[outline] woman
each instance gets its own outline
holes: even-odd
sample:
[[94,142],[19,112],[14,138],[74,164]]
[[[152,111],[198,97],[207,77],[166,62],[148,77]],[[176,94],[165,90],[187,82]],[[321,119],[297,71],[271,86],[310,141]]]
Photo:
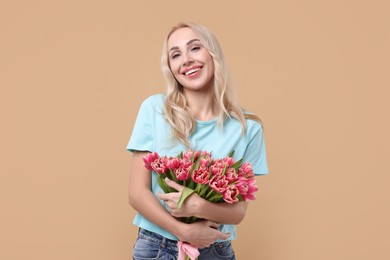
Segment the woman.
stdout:
[[[163,194],[157,183],[157,174],[144,168],[142,158],[148,152],[156,152],[161,155],[174,156],[187,149],[211,151],[215,158],[223,158],[234,149],[236,160],[241,158],[251,164],[256,175],[268,174],[262,128],[257,117],[242,110],[233,97],[231,85],[220,46],[214,35],[206,27],[192,23],[180,23],[169,32],[164,44],[162,58],[162,69],[167,82],[167,94],[154,95],[146,99],[141,106],[127,149],[133,153],[129,182],[129,203],[138,213],[133,223],[141,228],[133,252],[133,259],[177,259],[177,240],[185,241],[200,249],[199,259],[236,259],[230,241],[236,238],[235,225],[241,222],[246,213],[247,203],[241,202],[232,204],[222,203],[211,203],[194,194],[189,197],[180,209],[176,208],[182,187],[172,181],[166,183],[180,192]],[[176,217],[187,217],[194,216],[204,220],[189,224],[182,223]]]

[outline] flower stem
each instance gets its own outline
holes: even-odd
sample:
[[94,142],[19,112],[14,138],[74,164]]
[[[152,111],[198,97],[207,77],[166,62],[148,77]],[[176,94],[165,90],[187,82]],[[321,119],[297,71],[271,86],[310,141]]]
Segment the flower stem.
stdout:
[[210,190],[205,197],[206,200],[208,200],[210,196],[212,196],[214,194],[214,190],[212,189],[210,189]]

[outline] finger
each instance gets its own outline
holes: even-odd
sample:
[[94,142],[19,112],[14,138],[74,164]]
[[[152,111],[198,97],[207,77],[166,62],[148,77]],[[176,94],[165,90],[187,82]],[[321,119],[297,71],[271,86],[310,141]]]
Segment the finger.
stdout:
[[209,221],[209,227],[216,229],[220,228],[219,227],[219,224],[215,222]]
[[174,188],[176,190],[180,192],[180,190],[181,192],[184,188],[185,187],[173,181],[168,178],[165,178],[165,180],[166,184],[172,188]]
[[169,194],[165,194],[161,193],[158,192],[157,195],[160,200],[168,201],[170,197]]
[[231,233],[223,233],[221,231],[218,237],[220,237],[218,238],[224,240],[228,239],[231,235]]
[[173,211],[170,211],[170,214],[174,217],[180,217],[182,216]]

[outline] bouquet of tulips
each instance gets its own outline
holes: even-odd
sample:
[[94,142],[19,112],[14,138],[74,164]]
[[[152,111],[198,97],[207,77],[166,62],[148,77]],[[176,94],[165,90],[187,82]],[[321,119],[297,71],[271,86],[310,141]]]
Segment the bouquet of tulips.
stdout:
[[[243,164],[242,159],[235,162],[233,158],[234,150],[223,159],[213,159],[211,153],[204,151],[199,151],[189,150],[181,153],[175,157],[159,156],[156,152],[150,153],[143,157],[144,164],[147,169],[155,171],[158,175],[158,184],[165,193],[178,192],[166,184],[165,177],[185,187],[183,188],[177,207],[179,208],[190,195],[195,192],[202,198],[211,202],[226,202],[231,204],[241,201],[255,200],[254,193],[259,189],[255,184],[254,173],[251,165],[245,161]],[[188,254],[192,251],[191,245],[186,244],[179,241],[179,259],[184,259],[183,252]],[[187,223],[192,223],[196,221],[197,217],[180,218]],[[200,254],[196,249],[195,256],[189,256],[194,259]]]

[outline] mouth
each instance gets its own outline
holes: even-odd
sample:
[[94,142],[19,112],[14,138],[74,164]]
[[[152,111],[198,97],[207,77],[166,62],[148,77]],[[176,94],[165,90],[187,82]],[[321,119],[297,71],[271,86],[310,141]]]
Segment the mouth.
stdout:
[[193,67],[186,69],[182,72],[183,75],[188,76],[194,76],[200,73],[198,72],[204,67],[200,66],[193,66]]

